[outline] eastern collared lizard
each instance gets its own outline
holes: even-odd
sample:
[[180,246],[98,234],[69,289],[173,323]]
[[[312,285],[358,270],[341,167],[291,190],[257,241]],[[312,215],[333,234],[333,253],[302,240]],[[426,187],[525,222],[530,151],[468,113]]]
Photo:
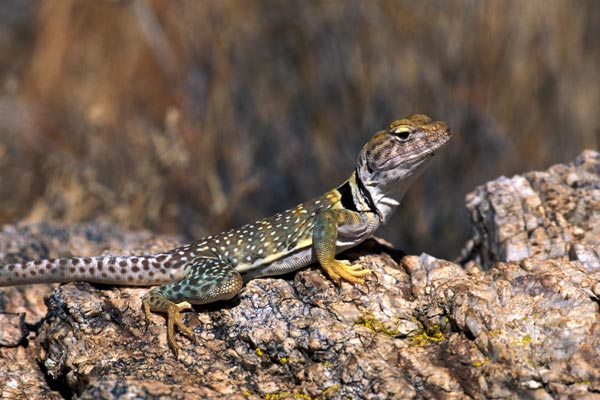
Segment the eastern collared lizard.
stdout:
[[358,264],[352,266],[348,261],[335,259],[336,254],[365,240],[380,226],[387,222],[413,180],[421,173],[437,151],[449,141],[451,133],[446,123],[433,120],[423,115],[413,115],[393,122],[388,129],[377,132],[360,152],[355,169],[347,181],[321,196],[275,215],[241,227],[210,236],[163,253],[135,256],[106,256],[50,259],[0,265],[0,286],[40,283],[83,281],[96,283],[139,286],[161,285],[150,290],[142,299],[147,323],[151,311],[168,313],[167,341],[177,357],[178,348],[174,338],[174,325],[194,340],[194,332],[183,323],[180,311],[191,308],[191,304],[202,304],[234,298],[248,279],[288,273],[315,262],[319,262],[331,280],[360,284],[371,271]]

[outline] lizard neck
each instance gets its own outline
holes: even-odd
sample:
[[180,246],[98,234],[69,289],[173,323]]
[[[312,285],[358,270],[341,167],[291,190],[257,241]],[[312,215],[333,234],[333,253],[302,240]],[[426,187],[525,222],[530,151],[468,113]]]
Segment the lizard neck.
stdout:
[[[363,164],[359,164],[353,175],[358,184],[362,188],[361,192],[366,193],[366,197],[371,199],[374,209],[379,217],[381,224],[386,224],[395,210],[401,202],[406,191],[425,168],[430,159],[425,159],[422,164],[415,168],[404,171],[400,168],[394,171],[367,171]],[[389,179],[391,173],[397,174],[396,179]]]

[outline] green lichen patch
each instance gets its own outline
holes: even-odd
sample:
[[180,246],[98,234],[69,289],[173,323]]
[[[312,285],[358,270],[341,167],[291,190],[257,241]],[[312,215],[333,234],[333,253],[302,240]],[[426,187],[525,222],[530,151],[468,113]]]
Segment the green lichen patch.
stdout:
[[441,342],[447,340],[442,331],[440,325],[436,324],[430,326],[426,328],[418,320],[417,322],[422,329],[422,332],[413,336],[410,338],[411,346],[415,347],[420,346],[424,346],[431,343]]
[[[390,328],[390,324],[383,321],[378,320],[372,313],[364,313],[355,323],[356,326],[363,326],[367,328],[374,333],[379,333],[391,337],[395,337],[399,335],[400,331],[396,328]],[[397,316],[393,324],[397,325],[401,318]]]

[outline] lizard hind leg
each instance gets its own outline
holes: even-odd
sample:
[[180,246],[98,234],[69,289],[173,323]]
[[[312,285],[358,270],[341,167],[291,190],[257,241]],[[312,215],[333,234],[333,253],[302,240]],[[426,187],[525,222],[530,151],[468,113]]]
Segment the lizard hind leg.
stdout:
[[146,325],[148,325],[151,312],[161,312],[167,314],[167,342],[177,358],[178,348],[174,338],[174,329],[175,325],[183,333],[195,342],[196,338],[192,330],[183,323],[180,312],[192,308],[192,304],[205,304],[220,300],[227,300],[232,298],[241,290],[243,283],[241,275],[230,265],[216,258],[204,258],[198,260],[188,268],[186,277],[179,281],[159,286],[149,291],[143,298],[143,306],[146,318]]

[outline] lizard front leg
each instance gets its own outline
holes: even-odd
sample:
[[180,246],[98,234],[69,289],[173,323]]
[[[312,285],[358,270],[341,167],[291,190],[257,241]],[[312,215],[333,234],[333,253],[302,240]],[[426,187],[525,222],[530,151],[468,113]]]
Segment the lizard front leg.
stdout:
[[317,259],[328,275],[333,281],[338,282],[342,279],[352,283],[364,283],[362,277],[371,273],[371,270],[363,268],[360,264],[352,265],[348,261],[335,259],[336,251],[336,245],[338,237],[338,226],[345,224],[351,224],[356,225],[366,223],[358,212],[343,209],[333,210],[329,209],[322,212],[317,215],[313,232],[313,245]]

